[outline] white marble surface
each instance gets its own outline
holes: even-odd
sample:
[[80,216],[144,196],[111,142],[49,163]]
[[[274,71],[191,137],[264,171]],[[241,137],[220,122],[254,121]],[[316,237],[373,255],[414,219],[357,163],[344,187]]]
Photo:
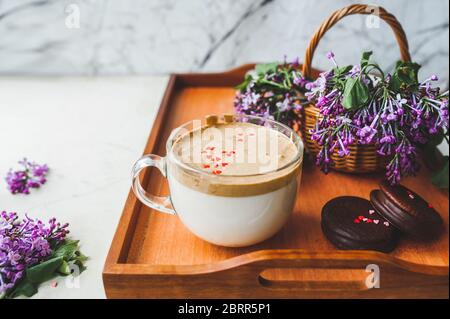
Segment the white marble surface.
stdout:
[[[87,263],[88,269],[80,275],[80,288],[68,288],[62,279],[55,289],[48,283],[43,285],[35,298],[101,298],[105,297],[101,276],[102,269],[109,246],[130,187],[130,172],[132,164],[141,155],[167,82],[167,77],[118,77],[89,79],[83,78],[0,78],[0,210],[13,211],[47,220],[54,215],[60,221],[70,223],[71,237],[81,240],[82,251],[91,258]],[[24,155],[40,163],[48,163],[51,169],[47,185],[28,196],[8,194],[3,177],[11,166]]]
[[[175,72],[221,70],[249,62],[262,62],[282,59],[285,53],[292,58],[299,55],[302,60],[309,39],[324,19],[337,9],[356,2],[369,3],[383,6],[394,14],[404,26],[410,42],[413,59],[424,65],[423,79],[434,73],[441,75],[443,85],[448,86],[449,60],[449,4],[448,0],[275,0],[45,0],[0,0],[0,74],[59,74],[68,75],[127,74],[157,74]],[[378,62],[388,70],[399,56],[395,41],[390,29],[384,24],[380,24],[380,28],[367,28],[364,16],[353,16],[336,25],[320,45],[313,65],[323,69],[330,66],[324,57],[325,51],[334,50],[339,61],[344,64],[358,62],[362,51],[372,49]],[[79,12],[79,28],[72,22]],[[65,25],[68,20],[70,29]]]

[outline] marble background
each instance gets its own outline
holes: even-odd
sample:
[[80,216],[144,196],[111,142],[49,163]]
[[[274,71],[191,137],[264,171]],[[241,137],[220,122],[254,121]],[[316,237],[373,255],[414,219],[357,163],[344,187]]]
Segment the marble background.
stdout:
[[[0,75],[72,75],[163,74],[174,72],[207,71],[223,70],[249,62],[281,60],[285,54],[290,58],[298,56],[302,59],[310,37],[323,20],[334,10],[356,2],[344,0],[132,0],[0,0]],[[409,38],[413,59],[423,65],[422,78],[434,73],[441,75],[441,82],[448,86],[449,60],[449,0],[385,0],[369,2],[383,6],[394,14],[403,25]],[[358,62],[362,50],[374,49],[376,60],[388,70],[399,57],[395,41],[390,29],[382,23],[379,28],[367,28],[366,17],[354,16],[337,25],[322,41],[316,54],[314,65],[323,69],[329,66],[323,54],[332,49],[342,64]],[[74,9],[79,13],[79,29],[66,22],[74,17]]]

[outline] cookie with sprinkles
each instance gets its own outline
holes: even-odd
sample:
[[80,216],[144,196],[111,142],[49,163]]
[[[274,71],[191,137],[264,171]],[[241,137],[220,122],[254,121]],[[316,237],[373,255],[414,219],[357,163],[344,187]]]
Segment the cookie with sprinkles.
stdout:
[[438,212],[434,209],[432,204],[428,202],[416,193],[402,185],[391,185],[384,180],[380,185],[380,190],[376,190],[372,191],[370,196],[372,204],[381,215],[390,222],[403,233],[416,238],[424,240],[431,240],[437,238],[442,232],[443,221]]
[[331,243],[339,249],[348,250],[374,250],[384,252],[389,252],[395,249],[399,236],[398,230],[379,214],[375,210],[371,203],[367,200],[362,198],[349,196],[335,198],[326,203],[322,210],[322,215],[321,224],[323,233]]

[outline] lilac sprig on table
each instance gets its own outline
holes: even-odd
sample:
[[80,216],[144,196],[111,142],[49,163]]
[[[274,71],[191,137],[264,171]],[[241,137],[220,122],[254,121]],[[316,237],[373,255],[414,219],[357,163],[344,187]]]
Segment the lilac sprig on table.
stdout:
[[9,191],[13,194],[29,194],[31,188],[39,188],[46,183],[47,180],[46,177],[49,171],[47,164],[41,165],[34,162],[30,162],[25,158],[17,163],[22,167],[18,170],[11,169],[7,174],[5,179],[7,183]]
[[[443,92],[432,83],[439,79],[434,75],[422,82],[418,80],[419,64],[407,62],[398,62],[393,73],[385,75],[379,66],[370,60],[371,51],[363,54],[360,65],[339,67],[332,53],[327,54],[335,66],[329,71],[322,73],[316,81],[306,85],[307,91],[306,96],[319,108],[321,116],[312,132],[312,138],[322,147],[316,158],[316,163],[327,173],[333,161],[330,155],[336,151],[339,157],[350,155],[349,146],[354,143],[365,144],[375,144],[379,156],[385,156],[389,159],[386,169],[386,177],[393,184],[400,182],[401,178],[416,174],[419,168],[418,154],[425,145],[441,140],[448,137],[449,117],[448,92]],[[441,186],[448,187],[448,160],[441,174],[447,174],[447,180],[442,182],[443,175],[439,176]]]
[[21,295],[28,297],[34,295],[37,291],[39,284],[58,275],[70,275],[72,266],[76,265],[81,271],[85,269],[83,264],[86,259],[79,251],[78,241],[67,240],[68,224],[61,225],[54,217],[47,223],[27,216],[21,221],[16,213],[0,212],[0,298],[12,298]]
[[254,70],[248,73],[243,83],[237,87],[238,91],[234,103],[235,109],[237,114],[252,115],[278,121],[294,128],[299,124],[300,115],[300,111],[302,107],[302,101],[305,101],[301,93],[304,89],[305,82],[303,77],[299,70],[299,62],[296,60],[291,63],[285,62],[280,64],[276,63],[262,64],[256,66]]

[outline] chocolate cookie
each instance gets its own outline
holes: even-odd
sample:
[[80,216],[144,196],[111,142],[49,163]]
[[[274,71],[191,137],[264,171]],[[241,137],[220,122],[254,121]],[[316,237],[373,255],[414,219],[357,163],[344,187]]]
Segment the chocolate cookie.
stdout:
[[391,185],[385,181],[380,184],[380,190],[375,190],[371,192],[370,196],[372,204],[379,213],[405,234],[424,240],[428,240],[436,238],[441,232],[443,223],[441,216],[436,211],[433,207],[417,194],[402,185]]
[[345,196],[330,200],[322,209],[322,230],[328,240],[340,249],[369,250],[375,250],[385,252],[391,252],[395,247],[398,240],[398,232],[389,222],[376,212],[371,203],[363,198]]

